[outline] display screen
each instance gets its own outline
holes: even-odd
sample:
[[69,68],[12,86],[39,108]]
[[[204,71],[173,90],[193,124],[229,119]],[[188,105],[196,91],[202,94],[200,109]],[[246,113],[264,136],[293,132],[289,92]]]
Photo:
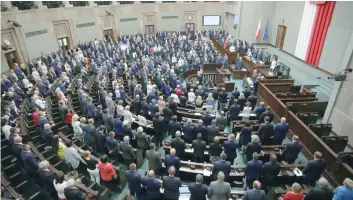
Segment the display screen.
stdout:
[[203,26],[217,26],[221,25],[221,16],[211,15],[213,16],[203,16]]

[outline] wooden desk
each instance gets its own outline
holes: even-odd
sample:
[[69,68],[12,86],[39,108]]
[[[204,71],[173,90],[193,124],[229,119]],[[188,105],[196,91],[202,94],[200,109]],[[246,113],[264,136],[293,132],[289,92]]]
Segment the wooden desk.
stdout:
[[216,39],[217,38],[211,37],[210,38],[214,45],[217,49],[222,55],[226,54],[228,58],[228,63],[232,63],[236,62],[237,57],[238,53],[241,57],[242,56],[246,55],[246,52],[231,52],[227,49],[223,47],[224,46],[220,44]]
[[225,79],[229,81],[230,79],[231,73],[228,69],[218,68],[215,70],[217,71],[216,82],[219,83],[223,83]]
[[243,56],[242,58],[243,64],[247,66],[249,74],[248,75],[248,76],[252,76],[252,75],[254,71],[254,70],[258,70],[259,71],[258,69],[268,68],[268,66],[264,64],[256,63],[255,63],[247,56]]

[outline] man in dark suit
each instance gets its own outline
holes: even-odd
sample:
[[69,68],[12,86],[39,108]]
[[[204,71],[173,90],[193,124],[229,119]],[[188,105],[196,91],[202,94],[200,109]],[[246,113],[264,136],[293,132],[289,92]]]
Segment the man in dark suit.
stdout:
[[53,184],[54,182],[54,176],[53,172],[48,169],[49,163],[48,161],[44,160],[39,163],[39,167],[38,174],[40,184],[44,190],[45,191],[50,194],[50,196],[54,199],[58,199],[58,197],[56,189],[55,189]]
[[326,164],[324,160],[322,158],[322,153],[317,151],[314,154],[314,159],[309,161],[306,165],[302,171],[304,176],[305,180],[309,182],[310,185],[315,185],[315,183],[321,176],[321,175],[325,168]]
[[119,153],[118,152],[118,141],[114,138],[115,134],[112,130],[111,132],[110,130],[109,135],[106,139],[106,147],[108,151],[108,155],[112,157],[116,160],[118,160]]
[[106,154],[106,140],[107,138],[105,134],[104,135],[105,127],[104,125],[101,125],[98,131],[96,131],[97,145],[97,149],[99,153]]
[[246,191],[244,197],[243,195],[243,200],[266,200],[266,195],[264,191],[262,190],[261,189],[261,183],[258,181],[254,181],[253,185],[253,189],[250,189]]
[[238,98],[240,94],[239,90],[238,92],[237,86],[234,86],[234,91],[231,93],[232,97],[233,95],[235,99],[239,99]]
[[21,158],[21,154],[23,147],[22,141],[22,137],[18,135],[14,137],[14,144],[12,146],[12,152],[13,156],[17,157],[16,158],[16,162],[18,166],[19,167],[23,167],[23,163]]
[[237,100],[235,100],[233,105],[230,106],[229,110],[229,114],[228,121],[230,121],[237,120],[240,112],[241,112],[241,108],[239,104],[237,104]]
[[128,183],[128,187],[130,191],[130,195],[134,196],[139,194],[141,191],[141,185],[142,181],[141,176],[136,170],[136,165],[137,164],[133,163],[131,164],[130,164],[129,168],[130,169],[125,171],[127,177]]
[[181,134],[180,131],[178,131],[176,132],[176,136],[175,138],[171,140],[171,147],[175,149],[177,153],[175,154],[182,160],[183,160],[185,156],[185,152],[186,146],[185,141],[181,138]]
[[245,169],[246,183],[247,187],[250,189],[252,189],[253,185],[253,183],[256,179],[257,181],[259,177],[260,176],[263,164],[261,160],[259,160],[259,156],[257,152],[253,153],[253,160],[247,162]]
[[45,116],[44,118],[44,115],[42,111],[39,111],[38,114],[38,124],[39,122],[40,132],[43,139],[43,137],[44,125],[47,124],[49,124],[49,122]]
[[271,119],[267,116],[266,116],[264,120],[265,120],[265,123],[260,124],[257,135],[258,134],[259,135],[261,142],[264,145],[272,145],[273,141],[274,133],[274,125],[268,121]]
[[332,200],[333,198],[333,193],[331,189],[329,188],[329,184],[327,180],[324,178],[320,178],[317,182],[317,183],[316,187],[312,189],[305,195],[304,200]]
[[133,147],[129,144],[129,140],[130,140],[129,136],[124,136],[123,141],[122,140],[119,144],[119,149],[122,153],[122,158],[123,156],[126,165],[129,165],[135,161],[136,156],[134,152]]
[[222,88],[222,90],[219,94],[219,99],[220,103],[226,103],[227,102],[227,98],[228,94],[226,93],[225,88]]
[[103,112],[102,117],[103,123],[108,131],[112,131],[114,127],[114,122],[113,117],[110,113],[109,115],[109,109],[105,108],[107,109],[104,109],[104,114]]
[[53,130],[52,132],[50,124],[45,124],[44,126],[44,130],[43,134],[44,138],[45,141],[48,146],[51,146],[53,137],[54,135]]
[[228,162],[233,163],[235,158],[237,157],[237,149],[239,145],[239,144],[235,139],[235,138],[234,134],[230,134],[228,140],[223,143],[223,146],[225,150],[225,152],[227,156],[227,161],[230,161]]
[[94,119],[96,115],[96,108],[94,104],[92,102],[92,98],[88,98],[87,103],[87,115],[89,118],[93,118]]
[[153,170],[150,170],[148,173],[148,175],[144,177],[142,181],[142,185],[145,187],[148,199],[151,200],[159,200],[161,195],[160,190],[161,185],[159,181],[155,178],[155,174]]
[[164,127],[165,133],[167,129],[170,121],[172,117],[173,114],[171,110],[167,107],[166,107],[162,110],[163,113],[164,123],[165,125]]
[[67,187],[64,188],[64,194],[67,200],[86,200],[86,196],[82,193],[80,189],[75,186],[75,180],[73,179],[71,179],[67,181]]
[[260,105],[259,106],[255,107],[254,111],[256,114],[256,119],[259,120],[261,115],[266,109],[264,102],[260,102]]
[[195,127],[195,134],[201,133],[202,135],[203,140],[204,140],[208,139],[206,137],[206,129],[207,129],[205,125],[203,125],[203,121],[201,119],[197,121],[199,122],[198,123]]
[[286,123],[286,118],[282,117],[281,120],[281,122],[276,124],[274,128],[275,135],[274,138],[274,145],[281,145],[283,140],[284,140],[287,134],[289,127],[288,123]]
[[182,186],[180,178],[174,176],[176,172],[176,170],[174,166],[170,166],[168,171],[169,175],[170,176],[164,176],[162,177],[164,192],[164,199],[167,200],[178,200],[180,195],[180,193],[179,188]]
[[257,97],[253,92],[247,99],[247,101],[251,103],[251,107],[254,109],[256,105],[257,101]]
[[268,116],[269,118],[269,120],[270,124],[273,120],[274,115],[272,111],[271,110],[270,106],[267,106],[266,109],[267,110],[261,113],[263,114],[261,114],[259,119],[259,123],[264,123],[265,121],[265,117]]
[[193,140],[192,144],[193,152],[194,162],[204,163],[204,152],[206,148],[206,142],[202,140],[202,135],[203,134],[199,133],[197,135],[197,140]]
[[162,144],[163,137],[164,131],[164,120],[162,116],[159,116],[159,114],[156,114],[156,116],[153,120],[153,126],[155,131],[155,135],[154,135],[157,146],[161,146]]
[[210,111],[207,110],[205,115],[204,115],[200,118],[202,119],[205,126],[206,126],[210,125],[213,120],[213,118],[210,114]]
[[251,94],[251,92],[248,87],[249,86],[245,86],[243,91],[241,92],[245,95],[244,96],[246,100]]
[[177,113],[177,108],[178,106],[176,102],[172,100],[170,102],[169,100],[168,106],[170,110],[171,110],[173,115],[176,115]]
[[277,161],[277,157],[275,154],[271,154],[270,157],[270,162],[265,163],[262,170],[263,182],[263,188],[267,194],[267,187],[272,186],[275,182],[275,180],[281,170],[280,165]]
[[212,125],[207,126],[206,132],[207,138],[207,143],[209,143],[213,142],[214,137],[218,135],[219,133],[219,128],[215,125],[216,123],[213,119],[212,124]]
[[181,124],[178,120],[177,122],[177,116],[175,115],[173,116],[172,117],[170,123],[169,121],[168,130],[168,135],[169,133],[172,137],[173,139],[175,136],[176,131],[181,131],[182,129]]
[[223,151],[220,155],[220,161],[216,161],[213,165],[212,170],[212,176],[215,177],[216,177],[217,173],[221,171],[223,172],[225,176],[225,180],[227,181],[230,173],[231,171],[231,162],[227,161],[226,162],[227,156]]
[[190,183],[188,186],[188,188],[190,192],[190,200],[206,200],[206,196],[208,192],[208,189],[206,185],[202,184],[203,180],[203,176],[201,174],[197,174],[199,175],[196,175],[196,183]]
[[177,156],[176,155],[176,151],[173,147],[170,151],[170,154],[165,156],[165,160],[164,162],[166,169],[169,169],[170,166],[174,166],[176,170],[176,176],[178,176],[179,172],[179,170],[181,166],[180,158]]
[[30,147],[28,144],[24,144],[26,145],[23,145],[23,150],[21,153],[21,158],[23,162],[24,166],[25,169],[28,174],[31,178],[36,179],[37,177],[38,163],[35,157],[31,151],[30,152]]
[[184,140],[188,143],[192,143],[192,141],[194,138],[195,133],[195,129],[193,125],[192,126],[192,122],[191,119],[188,119],[186,123],[185,123],[183,128],[184,136]]
[[295,135],[292,138],[292,142],[286,144],[286,145],[282,153],[283,156],[285,161],[290,164],[294,163],[298,156],[301,150],[301,145],[299,143],[299,137]]
[[136,140],[137,144],[137,149],[141,150],[143,153],[143,159],[145,156],[145,152],[147,149],[149,145],[149,137],[144,131],[143,133],[143,129],[142,127],[138,127],[137,129],[137,133],[135,135]]

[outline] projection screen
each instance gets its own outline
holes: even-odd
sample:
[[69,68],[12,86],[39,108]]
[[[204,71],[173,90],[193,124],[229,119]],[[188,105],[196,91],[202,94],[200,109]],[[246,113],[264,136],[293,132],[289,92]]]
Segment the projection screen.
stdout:
[[210,15],[206,16],[207,15],[203,16],[203,26],[217,26],[221,25],[221,16],[214,15]]

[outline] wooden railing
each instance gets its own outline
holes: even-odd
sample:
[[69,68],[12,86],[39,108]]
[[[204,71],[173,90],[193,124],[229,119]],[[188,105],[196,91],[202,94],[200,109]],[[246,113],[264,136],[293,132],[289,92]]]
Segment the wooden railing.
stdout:
[[267,88],[265,84],[260,83],[258,93],[259,97],[268,105],[269,105],[274,112],[279,116],[283,116],[286,117],[288,124],[289,122],[291,132],[299,136],[301,141],[304,146],[303,151],[304,155],[309,158],[313,158],[313,153],[316,151],[320,151],[326,161],[326,170],[324,173],[324,175],[335,187],[341,184],[345,178],[349,177],[353,178],[353,169],[348,166],[347,164],[343,163],[338,159],[338,155],[334,152],[309,128],[291,111],[287,109],[287,107]]

